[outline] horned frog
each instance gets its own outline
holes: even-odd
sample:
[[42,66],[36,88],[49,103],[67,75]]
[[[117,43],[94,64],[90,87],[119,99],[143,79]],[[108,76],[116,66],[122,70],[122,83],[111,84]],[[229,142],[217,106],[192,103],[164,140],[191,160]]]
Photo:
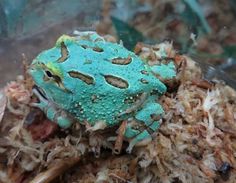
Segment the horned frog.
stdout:
[[33,61],[29,69],[29,72],[38,88],[37,90],[32,90],[41,102],[33,104],[42,110],[50,120],[56,122],[61,128],[69,128],[73,121],[78,121],[82,124],[88,123],[92,130],[97,130],[120,125],[122,121],[127,120],[124,136],[129,142],[129,146],[126,151],[131,151],[134,145],[151,138],[152,133],[158,129],[160,124],[159,120],[154,116],[161,116],[164,112],[161,105],[156,102],[157,98],[167,91],[167,87],[154,75],[158,74],[169,79],[175,77],[175,67],[173,63],[157,65],[154,67],[149,66],[134,53],[126,49],[123,45],[106,41],[95,32],[87,31],[89,32],[80,32],[78,36],[74,37],[63,35],[57,40],[54,47],[39,54]]

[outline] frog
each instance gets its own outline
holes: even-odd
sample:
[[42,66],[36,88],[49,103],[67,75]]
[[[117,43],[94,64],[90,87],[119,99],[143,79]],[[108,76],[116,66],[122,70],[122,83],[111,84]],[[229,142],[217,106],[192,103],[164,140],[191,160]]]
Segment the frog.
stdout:
[[75,121],[88,126],[91,131],[101,130],[119,125],[124,121],[128,121],[123,136],[129,143],[127,152],[131,152],[134,146],[152,139],[152,134],[156,132],[160,126],[162,117],[164,113],[162,106],[158,103],[158,99],[167,91],[167,87],[156,75],[162,76],[166,79],[173,79],[176,75],[175,67],[173,63],[150,66],[146,62],[133,52],[125,48],[122,43],[116,43],[108,41],[94,31],[84,31],[75,36],[63,35],[57,39],[55,46],[40,53],[32,62],[28,70],[33,79],[36,86],[33,92],[39,100],[37,103],[33,103],[32,105],[41,109],[51,121],[55,122],[62,128],[69,128]]

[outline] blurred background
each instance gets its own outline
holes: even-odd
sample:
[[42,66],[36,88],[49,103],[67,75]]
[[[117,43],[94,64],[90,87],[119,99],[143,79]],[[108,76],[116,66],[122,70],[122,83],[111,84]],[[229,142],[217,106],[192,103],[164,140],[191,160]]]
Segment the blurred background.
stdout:
[[234,0],[131,0],[95,0],[91,1],[85,0],[69,0],[65,1],[55,0],[0,0],[0,87],[4,86],[9,80],[14,80],[16,76],[23,73],[22,54],[24,54],[28,63],[40,52],[53,46],[57,38],[62,34],[72,34],[74,30],[85,31],[90,30],[94,30],[103,35],[110,34],[123,41],[125,47],[132,50],[137,42],[142,42],[150,44],[158,43],[167,40],[173,42],[175,48],[180,53],[186,54],[190,56],[200,64],[204,69],[206,78],[211,79],[216,76],[224,80],[235,88],[236,74],[236,1]]

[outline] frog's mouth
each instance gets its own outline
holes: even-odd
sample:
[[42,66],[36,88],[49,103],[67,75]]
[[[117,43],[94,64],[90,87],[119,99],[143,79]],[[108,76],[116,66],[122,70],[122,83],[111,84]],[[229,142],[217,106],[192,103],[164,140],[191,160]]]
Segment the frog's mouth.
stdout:
[[33,89],[35,89],[41,97],[42,97],[47,100],[48,99],[45,92],[39,87],[36,85],[34,85]]

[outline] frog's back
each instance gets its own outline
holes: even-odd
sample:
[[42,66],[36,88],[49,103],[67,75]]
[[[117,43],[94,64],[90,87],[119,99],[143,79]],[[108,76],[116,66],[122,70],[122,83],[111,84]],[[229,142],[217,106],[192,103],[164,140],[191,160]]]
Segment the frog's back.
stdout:
[[[65,79],[71,79],[70,83],[73,82],[77,86],[81,88],[85,88],[87,90],[96,90],[97,93],[103,94],[109,92],[115,92],[122,93],[135,94],[140,92],[147,91],[155,89],[159,89],[161,94],[165,90],[165,86],[151,73],[149,72],[147,67],[141,59],[132,52],[129,51],[121,45],[114,43],[102,41],[93,42],[88,40],[78,40],[76,44],[72,44],[66,45],[69,53],[69,58],[65,62],[61,63],[62,66],[68,74],[67,74]],[[78,91],[76,87],[74,91]]]
[[95,40],[91,40],[91,37],[81,39],[77,39],[62,36],[57,42],[56,46],[47,53],[48,57],[53,56],[57,58],[56,63],[61,70],[63,70],[63,83],[66,89],[71,92],[72,99],[66,105],[59,102],[58,105],[61,106],[81,120],[91,121],[92,124],[99,120],[107,121],[109,124],[113,125],[116,121],[115,117],[133,105],[142,93],[151,93],[154,89],[161,93],[165,92],[166,88],[164,84],[159,81],[148,69],[142,60],[132,52],[129,51],[120,44],[105,41],[99,35]]

